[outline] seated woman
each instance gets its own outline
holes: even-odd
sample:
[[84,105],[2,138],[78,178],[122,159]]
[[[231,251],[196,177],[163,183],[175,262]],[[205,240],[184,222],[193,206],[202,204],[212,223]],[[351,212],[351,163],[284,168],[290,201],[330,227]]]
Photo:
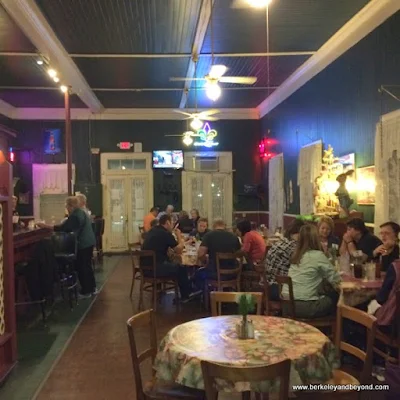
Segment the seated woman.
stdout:
[[197,241],[201,241],[205,235],[205,234],[209,232],[208,225],[208,220],[205,218],[199,218],[197,224],[197,228],[191,231],[187,240],[194,243],[197,239]]
[[190,212],[190,218],[192,222],[192,228],[195,229],[197,228],[197,225],[199,221],[200,217],[199,210],[197,209],[192,209]]
[[279,301],[279,295],[278,286],[275,277],[277,275],[287,276],[289,270],[291,257],[296,247],[300,229],[306,224],[302,220],[293,220],[285,231],[284,237],[270,248],[263,263],[265,268],[266,276],[270,290],[270,300],[275,301]]
[[[322,317],[334,313],[339,295],[336,290],[341,280],[340,276],[323,252],[316,227],[312,225],[305,225],[300,229],[299,238],[295,251],[291,259],[291,264],[288,275],[292,279],[295,304],[295,309],[296,317],[309,319]],[[282,289],[282,294],[285,298],[289,298],[289,291],[286,284]],[[327,283],[331,285],[331,290],[326,290]]]
[[333,234],[334,230],[334,221],[328,216],[322,216],[318,223],[318,231],[322,247],[325,254],[328,254],[333,244],[339,246],[339,239]]
[[371,301],[368,307],[368,313],[374,315],[377,319],[377,323],[380,329],[386,333],[394,333],[398,336],[400,332],[396,332],[395,316],[396,310],[396,293],[400,288],[400,259],[392,263],[387,270],[384,281],[381,288],[377,294],[376,299]]
[[237,225],[237,230],[242,240],[242,246],[241,250],[243,254],[247,261],[248,269],[252,269],[252,266],[256,263],[258,263],[263,260],[265,256],[266,246],[264,238],[256,231],[251,229],[251,225],[250,221],[246,220],[241,220]]

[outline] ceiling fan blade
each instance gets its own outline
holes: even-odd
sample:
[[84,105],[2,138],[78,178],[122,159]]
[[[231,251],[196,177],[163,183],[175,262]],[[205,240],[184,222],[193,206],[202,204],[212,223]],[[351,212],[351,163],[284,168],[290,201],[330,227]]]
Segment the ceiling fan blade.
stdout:
[[216,79],[218,79],[224,75],[228,69],[225,65],[213,65],[211,68],[208,76],[211,78]]
[[185,115],[189,117],[192,117],[192,114],[190,113],[188,113],[184,111],[182,111],[178,109],[174,109],[173,112],[178,113]]
[[258,4],[255,0],[253,0],[253,5],[251,1],[247,0],[233,0],[232,5],[231,3],[231,8],[236,9],[252,8],[259,9],[265,8],[270,2],[271,1],[265,0],[259,0]]
[[220,112],[220,110],[216,109],[210,109],[212,110],[208,110],[200,112],[198,116],[200,119],[203,118],[207,118],[209,116],[216,114]]
[[179,135],[163,135],[166,137],[180,137],[184,136],[181,134]]
[[231,8],[237,9],[241,9],[250,7],[249,3],[248,3],[244,0],[233,0],[231,6]]
[[228,76],[226,77],[222,77],[218,80],[222,83],[226,83],[245,84],[249,84],[249,85],[253,84],[257,82],[257,77],[237,77],[231,76],[233,77]]
[[204,119],[208,121],[217,121],[218,119],[218,118],[210,116],[211,117],[207,117],[207,115]]
[[172,81],[202,81],[206,79],[204,78],[191,78],[175,77],[170,77],[169,80]]

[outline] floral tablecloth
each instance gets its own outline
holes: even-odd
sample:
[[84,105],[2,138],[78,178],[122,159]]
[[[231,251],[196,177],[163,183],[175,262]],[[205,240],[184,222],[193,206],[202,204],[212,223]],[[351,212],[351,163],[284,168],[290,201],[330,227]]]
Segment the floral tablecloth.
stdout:
[[378,292],[382,285],[382,280],[366,281],[348,276],[342,276],[341,291],[341,295],[339,301],[339,303],[354,307],[374,298]]
[[[292,360],[290,379],[291,385],[314,383],[321,383],[331,378],[332,369],[339,366],[336,349],[329,339],[317,329],[309,325],[293,320],[275,317],[251,316],[256,330],[256,338],[251,340],[238,340],[236,333],[236,325],[240,320],[241,316],[221,316],[207,318],[191,321],[173,328],[164,338],[160,344],[154,365],[158,379],[175,382],[193,388],[204,389],[200,360],[205,360],[222,364],[241,366],[249,366],[266,365],[278,362],[288,358]],[[228,392],[254,390],[277,390],[277,382],[264,382],[260,384],[245,382],[234,384],[230,382],[219,381],[220,389]]]

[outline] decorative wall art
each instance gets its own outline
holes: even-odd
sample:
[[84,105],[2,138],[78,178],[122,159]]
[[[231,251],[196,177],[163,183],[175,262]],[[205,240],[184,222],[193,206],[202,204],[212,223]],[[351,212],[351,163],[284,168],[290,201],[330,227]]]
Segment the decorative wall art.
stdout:
[[375,166],[367,166],[369,167],[357,168],[357,204],[362,205],[375,205],[375,191],[376,183],[375,170]]

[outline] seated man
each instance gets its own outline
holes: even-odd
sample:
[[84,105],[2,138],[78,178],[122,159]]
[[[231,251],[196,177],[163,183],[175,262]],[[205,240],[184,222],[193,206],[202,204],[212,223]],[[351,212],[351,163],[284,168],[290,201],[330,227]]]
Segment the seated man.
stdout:
[[400,232],[400,227],[397,223],[393,222],[386,222],[380,226],[380,234],[383,243],[373,250],[373,257],[381,262],[381,270],[385,272],[387,271],[389,267],[395,260],[399,259],[399,246],[398,244],[399,240],[398,236]]
[[363,220],[359,218],[354,218],[347,222],[347,232],[344,234],[342,243],[340,247],[340,254],[343,255],[348,254],[352,255],[355,251],[360,250],[363,254],[363,260],[365,261],[373,259],[374,255],[373,254],[374,249],[375,249],[383,243],[379,239],[368,231]]
[[151,228],[151,223],[157,218],[159,211],[160,210],[156,207],[152,207],[150,210],[150,211],[144,218],[143,222],[143,226],[144,232],[148,232]]
[[208,228],[208,220],[205,218],[199,218],[198,222],[197,223],[197,228],[191,231],[189,235],[189,241],[194,239],[197,240],[202,240],[207,233],[211,231]]
[[172,224],[171,217],[165,213],[159,220],[159,225],[151,229],[147,234],[142,247],[143,250],[151,250],[155,252],[156,258],[156,273],[158,277],[169,277],[177,279],[180,291],[182,301],[188,300],[190,292],[190,286],[186,269],[176,264],[169,261],[168,254],[169,249],[172,249],[176,254],[181,254],[184,248],[184,242],[181,234],[179,230],[175,231],[177,237],[177,241],[172,234]]
[[[216,280],[217,276],[216,257],[217,253],[236,253],[241,247],[238,237],[230,232],[226,231],[226,226],[223,220],[217,219],[213,225],[213,230],[204,236],[198,251],[198,257],[200,261],[204,261],[208,253],[209,257],[209,261],[207,267],[197,270],[195,276],[195,280],[203,280],[207,279]],[[228,260],[224,260],[225,262],[220,266],[223,267],[232,268],[232,263]],[[225,276],[225,279],[230,279],[230,276]]]

